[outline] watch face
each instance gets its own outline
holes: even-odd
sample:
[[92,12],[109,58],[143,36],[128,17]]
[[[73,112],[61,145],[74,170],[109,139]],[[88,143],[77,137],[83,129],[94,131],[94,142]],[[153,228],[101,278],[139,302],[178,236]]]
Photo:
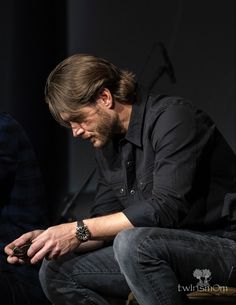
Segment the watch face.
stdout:
[[91,236],[90,232],[86,226],[84,225],[78,225],[76,229],[76,236],[81,242],[85,242],[85,241],[89,240],[90,236]]

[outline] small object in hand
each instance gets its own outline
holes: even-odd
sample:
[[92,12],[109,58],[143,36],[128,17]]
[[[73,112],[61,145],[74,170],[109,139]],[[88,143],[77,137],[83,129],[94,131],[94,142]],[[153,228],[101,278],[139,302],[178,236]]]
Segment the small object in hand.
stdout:
[[18,256],[16,257],[23,259],[28,257],[27,254],[27,252],[29,248],[31,245],[31,243],[28,243],[20,247],[15,246],[13,249],[14,255],[14,256]]

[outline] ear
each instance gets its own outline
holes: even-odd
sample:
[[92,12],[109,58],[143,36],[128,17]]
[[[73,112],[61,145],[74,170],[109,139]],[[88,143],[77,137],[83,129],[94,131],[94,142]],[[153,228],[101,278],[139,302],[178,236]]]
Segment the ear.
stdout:
[[114,105],[114,103],[113,98],[109,89],[105,88],[104,88],[101,94],[100,94],[98,99],[97,102],[99,105],[107,107],[108,109],[112,109]]

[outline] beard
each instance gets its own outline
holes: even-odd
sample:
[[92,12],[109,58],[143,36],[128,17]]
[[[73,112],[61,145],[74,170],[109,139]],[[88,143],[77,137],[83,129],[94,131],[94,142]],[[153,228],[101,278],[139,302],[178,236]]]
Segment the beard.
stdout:
[[120,133],[122,129],[120,120],[117,114],[115,117],[108,116],[110,115],[106,113],[99,110],[98,112],[100,119],[97,126],[96,131],[95,129],[96,136],[94,136],[93,146],[99,148],[100,148],[104,147],[107,143],[111,141],[114,136]]

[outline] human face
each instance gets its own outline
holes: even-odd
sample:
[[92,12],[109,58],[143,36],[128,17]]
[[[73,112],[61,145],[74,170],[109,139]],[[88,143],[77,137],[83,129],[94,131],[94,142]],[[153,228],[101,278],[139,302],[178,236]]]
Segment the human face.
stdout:
[[[79,111],[78,118],[72,121],[68,120],[72,129],[73,136],[76,137],[82,136],[81,137],[86,140],[90,140],[95,148],[100,148],[106,145],[110,141],[113,136],[119,129],[120,124],[118,115],[114,112],[107,111],[103,108],[101,108],[97,105],[93,106],[88,106],[84,107]],[[61,114],[62,119],[66,121],[68,116],[65,114]]]

